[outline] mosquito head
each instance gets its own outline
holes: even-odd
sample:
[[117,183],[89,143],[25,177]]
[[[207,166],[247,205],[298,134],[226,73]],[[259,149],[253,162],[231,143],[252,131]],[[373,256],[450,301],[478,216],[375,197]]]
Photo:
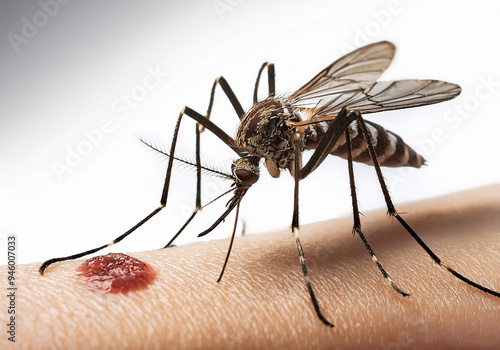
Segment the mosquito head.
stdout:
[[259,178],[259,162],[260,158],[255,156],[249,156],[238,159],[232,163],[232,173],[235,179],[236,185],[250,186],[257,182]]

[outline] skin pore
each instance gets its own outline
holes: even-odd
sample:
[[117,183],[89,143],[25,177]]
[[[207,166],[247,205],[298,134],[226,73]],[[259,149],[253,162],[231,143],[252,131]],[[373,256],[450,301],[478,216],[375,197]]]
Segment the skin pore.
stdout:
[[[76,270],[85,260],[62,262],[49,267],[43,277],[38,274],[39,263],[17,266],[18,300],[16,349],[52,348],[79,349],[95,348],[106,349],[224,348],[229,349],[286,348],[353,348],[380,349],[443,348],[495,348],[500,342],[500,298],[483,293],[459,280],[433,262],[396,220],[387,217],[384,210],[366,213],[362,220],[363,231],[381,262],[396,284],[412,295],[403,298],[387,284],[359,238],[352,236],[352,217],[301,226],[300,234],[312,284],[324,315],[336,328],[325,327],[317,318],[305,286],[294,241],[289,229],[237,238],[222,283],[216,283],[230,238],[167,249],[129,254],[151,266],[159,275],[147,289],[126,295],[99,293],[86,287],[77,277]],[[496,291],[500,291],[500,184],[425,201],[396,206],[405,219],[445,263],[476,282]],[[14,348],[2,333],[0,349]],[[7,299],[2,297],[0,309],[7,310]],[[3,310],[0,319],[5,326],[7,312]],[[6,266],[0,266],[0,276],[6,276]]]

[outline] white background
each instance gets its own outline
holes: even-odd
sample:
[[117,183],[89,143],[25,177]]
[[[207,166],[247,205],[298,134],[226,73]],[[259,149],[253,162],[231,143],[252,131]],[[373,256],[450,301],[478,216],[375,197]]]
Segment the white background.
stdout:
[[[251,106],[254,81],[260,65],[267,60],[276,63],[277,91],[289,94],[351,48],[380,40],[390,40],[398,46],[395,61],[381,79],[432,78],[461,84],[463,92],[457,99],[437,105],[367,116],[400,135],[428,159],[428,166],[418,170],[384,169],[396,204],[491,184],[499,181],[498,141],[500,97],[499,9],[496,2],[419,1],[410,3],[395,1],[289,1],[277,2],[233,0],[173,2],[98,1],[74,2],[44,8],[37,2],[3,2],[0,6],[1,54],[0,155],[0,232],[19,234],[19,263],[40,261],[57,256],[72,254],[109,242],[135,224],[158,206],[167,162],[138,141],[138,135],[168,149],[177,115],[186,104],[204,115],[213,79],[224,74],[246,110]],[[346,161],[332,158],[301,184],[301,224],[351,214]],[[176,167],[167,208],[112,251],[127,252],[162,247],[186,220],[194,203],[195,172]],[[275,181],[263,169],[261,179],[244,198],[240,215],[249,233],[289,227],[291,221],[293,181],[287,172]],[[356,166],[361,211],[385,206],[372,167]],[[56,176],[55,164],[65,165],[69,150],[85,149],[85,133],[98,128],[107,119],[113,131],[102,136],[70,171]],[[236,155],[207,132],[201,136],[205,162],[228,170]],[[227,197],[202,212],[177,243],[196,242],[196,235],[221,215]],[[218,91],[212,119],[233,137],[239,121],[224,95]],[[194,155],[194,123],[186,118],[178,149],[182,155]],[[205,177],[204,202],[229,188],[229,182]],[[206,239],[230,236],[232,216]],[[153,89],[150,70],[163,72]],[[130,96],[135,108],[125,109],[124,96]],[[29,31],[26,22],[39,26]],[[265,79],[261,91],[267,90]]]

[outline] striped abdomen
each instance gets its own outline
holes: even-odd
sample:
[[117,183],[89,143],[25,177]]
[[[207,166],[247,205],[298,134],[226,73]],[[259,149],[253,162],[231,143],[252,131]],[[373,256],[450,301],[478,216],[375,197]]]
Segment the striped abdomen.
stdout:
[[[426,162],[423,157],[416,152],[403,141],[401,137],[377,124],[366,120],[365,122],[372,136],[372,142],[380,165],[390,167],[396,167],[409,166],[418,168]],[[368,149],[368,145],[364,136],[356,120],[349,125],[351,139],[351,143],[353,160],[357,162],[373,165]],[[320,122],[311,126],[316,134],[316,140],[306,140],[306,149],[312,149],[316,147],[327,129],[328,124],[324,122]],[[345,142],[345,133],[337,142],[330,154],[347,159],[347,148]]]

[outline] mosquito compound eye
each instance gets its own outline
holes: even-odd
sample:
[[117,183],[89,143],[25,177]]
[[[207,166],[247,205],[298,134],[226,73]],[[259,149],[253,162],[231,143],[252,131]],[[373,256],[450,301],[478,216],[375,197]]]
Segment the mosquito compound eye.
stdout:
[[257,182],[259,178],[259,174],[257,174],[251,171],[244,169],[238,169],[234,171],[235,176],[241,181],[247,185],[252,185]]

